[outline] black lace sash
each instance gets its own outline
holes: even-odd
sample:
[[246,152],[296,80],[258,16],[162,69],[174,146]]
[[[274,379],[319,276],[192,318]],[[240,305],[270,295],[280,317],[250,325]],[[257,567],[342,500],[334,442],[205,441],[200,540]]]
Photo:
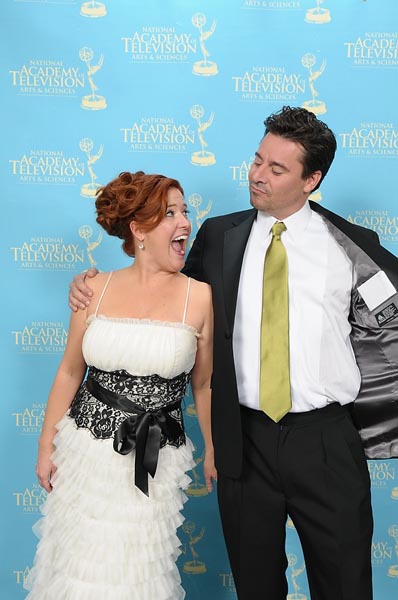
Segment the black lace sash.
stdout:
[[[112,431],[107,430],[106,435],[101,435],[101,418],[97,424],[96,437],[104,438],[114,436],[113,447],[116,452],[125,455],[135,449],[135,485],[148,496],[148,473],[154,478],[156,471],[160,447],[166,443],[177,445],[185,442],[185,437],[182,418],[181,403],[190,376],[184,372],[172,379],[164,379],[157,375],[142,377],[135,377],[123,371],[109,373],[90,366],[87,378],[73,401],[69,415],[74,418],[77,426],[91,428],[86,416],[82,419],[84,396],[88,392],[92,400],[102,402],[102,413],[107,410],[114,414]],[[125,393],[115,392],[108,387],[119,389]]]

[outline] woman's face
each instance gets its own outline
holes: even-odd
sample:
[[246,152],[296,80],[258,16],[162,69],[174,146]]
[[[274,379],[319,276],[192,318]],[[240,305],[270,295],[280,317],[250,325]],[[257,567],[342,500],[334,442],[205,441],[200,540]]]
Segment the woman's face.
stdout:
[[180,271],[184,265],[188,241],[189,236],[191,232],[191,224],[188,218],[188,212],[183,195],[177,188],[170,188],[168,192],[166,214],[164,218],[156,228],[145,234],[145,253],[149,255],[166,270],[170,271]]

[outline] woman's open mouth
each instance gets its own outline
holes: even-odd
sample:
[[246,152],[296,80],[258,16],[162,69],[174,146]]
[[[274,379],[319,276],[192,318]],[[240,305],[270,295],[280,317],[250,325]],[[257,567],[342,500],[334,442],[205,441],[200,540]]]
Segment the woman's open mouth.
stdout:
[[188,237],[188,235],[181,235],[179,236],[178,236],[172,240],[171,245],[173,249],[178,255],[183,257],[185,255],[186,245]]

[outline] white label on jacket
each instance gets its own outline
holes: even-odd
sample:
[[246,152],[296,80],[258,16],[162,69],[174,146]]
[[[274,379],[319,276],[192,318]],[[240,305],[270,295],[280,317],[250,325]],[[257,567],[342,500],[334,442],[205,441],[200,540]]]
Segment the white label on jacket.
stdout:
[[391,297],[396,293],[396,289],[388,278],[384,271],[380,271],[363,283],[357,289],[370,311],[373,310]]

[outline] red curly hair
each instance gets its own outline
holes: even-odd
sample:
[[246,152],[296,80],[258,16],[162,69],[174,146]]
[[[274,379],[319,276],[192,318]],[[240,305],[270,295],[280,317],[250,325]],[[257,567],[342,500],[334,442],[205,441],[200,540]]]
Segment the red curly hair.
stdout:
[[183,190],[179,182],[175,179],[157,174],[145,174],[142,170],[135,173],[123,172],[105,186],[98,189],[95,203],[97,215],[96,220],[109,235],[117,236],[123,240],[122,248],[128,256],[135,257],[134,237],[130,228],[131,221],[135,221],[143,232],[151,231],[162,221],[166,214],[168,192],[170,188],[176,188],[183,194]]

